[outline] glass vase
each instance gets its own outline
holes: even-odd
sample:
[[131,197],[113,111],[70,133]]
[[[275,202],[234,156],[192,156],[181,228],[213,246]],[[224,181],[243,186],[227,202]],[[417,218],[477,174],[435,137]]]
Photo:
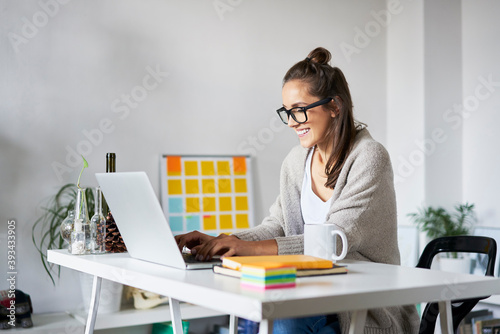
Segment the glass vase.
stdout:
[[[86,189],[82,188],[77,188],[77,195],[75,205],[75,222],[78,220],[81,220],[81,231],[76,231],[76,223],[74,226],[73,232],[83,233],[84,237],[84,249],[83,254],[89,254],[92,248],[91,243],[91,239],[90,222],[88,216],[87,202],[85,193]],[[80,237],[78,239],[80,243],[83,238]],[[80,229],[80,224],[78,225],[79,229]],[[72,254],[76,254],[73,251]],[[73,247],[73,245],[70,246]]]
[[[60,228],[60,232],[61,236],[65,242],[67,242],[69,246],[70,245],[71,237],[71,232],[73,231],[74,227],[75,211],[73,210],[69,210],[68,213],[67,217],[62,221]],[[71,252],[72,251],[68,248],[69,252]]]
[[106,242],[106,219],[103,214],[102,209],[102,192],[100,187],[95,187],[95,207],[94,214],[90,220],[91,240],[91,253],[95,254],[99,254],[106,253],[105,240]]

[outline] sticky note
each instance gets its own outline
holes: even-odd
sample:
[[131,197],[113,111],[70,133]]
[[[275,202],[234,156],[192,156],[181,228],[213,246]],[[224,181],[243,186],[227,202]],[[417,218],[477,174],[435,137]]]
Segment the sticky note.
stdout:
[[199,212],[200,210],[200,202],[198,197],[187,197],[186,200],[186,212],[190,213],[195,212]]
[[232,215],[227,214],[223,214],[219,216],[220,224],[220,229],[232,229],[233,227],[232,219]]
[[202,190],[203,194],[212,194],[216,192],[215,185],[215,180],[213,179],[202,179]]
[[168,199],[168,212],[171,213],[182,213],[183,211],[183,203],[182,198],[178,198],[174,197]]
[[246,173],[246,158],[244,157],[233,157],[233,171],[235,175],[245,175]]
[[177,231],[181,232],[184,231],[183,224],[183,217],[181,216],[169,216],[168,220],[172,231],[176,232]]
[[215,197],[204,197],[202,201],[203,201],[203,211],[206,212],[215,212],[216,210],[216,201]]
[[224,179],[222,178],[218,180],[219,192],[220,193],[231,193],[231,180],[229,179]]
[[197,179],[187,179],[186,181],[185,179],[185,184],[186,194],[198,194],[199,192],[199,183]]
[[248,215],[246,214],[236,214],[236,227],[239,228],[248,228],[249,226]]
[[229,161],[217,161],[217,174],[219,175],[226,176],[231,175],[230,166],[230,165]]
[[196,215],[192,215],[194,216],[186,216],[186,226],[188,231],[197,230],[201,230],[200,220],[200,216]]
[[214,164],[214,162],[212,161],[201,161],[201,167],[202,175],[204,176],[208,176],[215,175]]
[[248,200],[246,196],[236,196],[235,198],[235,202],[236,210],[239,211],[244,211],[248,210]]
[[206,230],[213,230],[217,229],[216,222],[216,216],[210,215],[206,215],[204,216],[203,217],[203,228]]
[[232,211],[232,208],[231,197],[220,197],[219,200],[219,211]]
[[185,175],[188,176],[197,176],[198,174],[198,162],[196,161],[185,161],[184,164]]
[[167,184],[168,192],[169,195],[178,195],[182,194],[182,184],[181,180],[175,180],[170,179],[172,180],[168,180]]
[[176,176],[181,175],[181,157],[179,156],[171,156],[167,157],[167,175],[172,176]]
[[246,193],[247,191],[247,180],[244,178],[237,178],[235,179],[234,180],[234,184],[235,192],[238,193]]

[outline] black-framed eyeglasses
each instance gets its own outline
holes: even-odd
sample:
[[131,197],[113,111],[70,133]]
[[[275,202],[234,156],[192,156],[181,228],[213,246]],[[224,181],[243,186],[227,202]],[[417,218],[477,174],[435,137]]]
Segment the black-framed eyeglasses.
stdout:
[[295,122],[299,124],[304,123],[308,120],[306,111],[309,109],[326,104],[334,98],[328,97],[304,107],[295,107],[288,110],[284,107],[282,107],[277,110],[276,111],[280,118],[284,124],[288,124],[289,117],[291,116]]

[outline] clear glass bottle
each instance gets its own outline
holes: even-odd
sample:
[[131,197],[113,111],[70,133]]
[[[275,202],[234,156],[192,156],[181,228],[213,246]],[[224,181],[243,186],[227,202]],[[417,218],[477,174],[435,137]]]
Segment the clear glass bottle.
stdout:
[[62,237],[64,241],[68,243],[68,250],[71,254],[71,234],[74,229],[75,210],[69,210],[68,213],[67,217],[65,218],[61,224],[60,229],[61,237]]
[[[76,224],[77,220],[81,219],[81,227],[84,234],[85,240],[85,253],[89,254],[92,247],[91,244],[91,240],[90,221],[88,217],[87,203],[86,198],[86,194],[85,196],[86,189],[82,188],[77,188],[77,196],[75,206],[75,232],[76,230]],[[73,248],[73,243],[71,245]]]
[[77,255],[81,255],[86,254],[86,248],[85,246],[87,241],[83,229],[83,221],[81,218],[77,218],[76,220],[75,218],[74,228],[73,232],[71,234],[71,254]]
[[90,220],[91,240],[91,253],[95,254],[99,254],[106,253],[105,240],[106,242],[106,220],[103,214],[102,209],[102,192],[100,187],[95,187],[95,207],[94,214]]

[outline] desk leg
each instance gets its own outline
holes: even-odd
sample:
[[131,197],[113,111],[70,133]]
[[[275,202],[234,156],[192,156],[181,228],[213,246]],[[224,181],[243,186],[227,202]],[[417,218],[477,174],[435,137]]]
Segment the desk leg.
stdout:
[[350,326],[349,329],[349,334],[360,334],[364,332],[364,327],[366,319],[367,314],[367,310],[365,309],[366,310],[361,310],[355,311],[352,313]]
[[94,330],[95,323],[97,315],[98,307],[100,296],[102,278],[95,275],[93,279],[92,294],[90,304],[89,311],[85,328],[85,334],[92,334]]
[[264,319],[260,322],[259,329],[259,334],[271,334],[273,331],[273,320],[265,319]]
[[232,334],[237,334],[238,332],[238,317],[237,317],[234,315],[230,315],[229,328],[229,333]]
[[452,316],[451,301],[442,301],[444,302],[439,302],[439,312],[441,328],[441,333],[444,334],[452,334],[454,333],[453,328]]
[[180,304],[179,300],[169,297],[169,304],[171,319],[173,331],[174,334],[182,334],[183,332],[182,325],[182,321],[180,309]]

